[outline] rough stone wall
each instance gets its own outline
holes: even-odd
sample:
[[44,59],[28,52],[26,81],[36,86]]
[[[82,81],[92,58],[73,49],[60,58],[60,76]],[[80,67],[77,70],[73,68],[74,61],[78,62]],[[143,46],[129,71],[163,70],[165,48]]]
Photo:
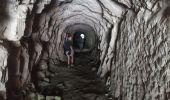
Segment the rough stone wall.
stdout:
[[8,55],[7,50],[3,47],[5,46],[0,46],[0,68],[1,72],[0,70],[0,76],[1,80],[0,81],[1,81],[0,86],[0,91],[5,91],[6,90],[5,87],[5,82],[6,82],[8,78],[8,73],[6,65],[7,67],[7,59]]
[[128,2],[125,0],[120,0],[120,3],[127,5],[128,9],[124,15],[120,24],[117,37],[116,44],[114,51],[111,72],[111,86],[112,94],[117,98],[121,100],[169,100],[169,61],[170,60],[169,55],[169,30],[170,32],[169,25],[170,25],[169,20],[169,1],[160,1],[156,0],[152,1],[136,1]]

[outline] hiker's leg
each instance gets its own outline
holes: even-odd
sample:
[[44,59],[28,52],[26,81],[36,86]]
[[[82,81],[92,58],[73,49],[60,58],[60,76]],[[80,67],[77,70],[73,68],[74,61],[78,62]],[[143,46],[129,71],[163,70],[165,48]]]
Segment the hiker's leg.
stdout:
[[83,47],[83,43],[79,43],[80,53],[82,51]]
[[74,64],[74,56],[71,56],[71,64]]
[[72,51],[70,57],[71,55],[71,64],[74,64],[74,51]]
[[67,58],[67,64],[70,65],[70,58],[69,51],[66,52]]

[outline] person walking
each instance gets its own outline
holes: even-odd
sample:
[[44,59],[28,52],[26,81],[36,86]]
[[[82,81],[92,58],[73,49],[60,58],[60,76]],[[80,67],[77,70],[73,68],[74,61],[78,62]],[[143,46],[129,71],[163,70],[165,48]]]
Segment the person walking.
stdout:
[[73,40],[73,38],[71,34],[67,34],[65,39],[64,46],[64,53],[67,57],[67,60],[68,68],[70,68],[70,65],[72,67],[74,63],[74,55],[73,42],[72,38]]
[[80,51],[84,48],[85,36],[82,32],[79,37],[79,41],[78,46],[79,44]]

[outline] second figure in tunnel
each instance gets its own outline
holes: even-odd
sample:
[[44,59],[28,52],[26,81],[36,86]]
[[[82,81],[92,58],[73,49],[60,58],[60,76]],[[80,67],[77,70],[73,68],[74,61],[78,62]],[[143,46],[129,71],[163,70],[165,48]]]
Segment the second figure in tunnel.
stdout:
[[78,42],[80,50],[80,53],[83,48],[84,48],[85,36],[82,32],[79,37],[79,42],[78,40],[79,44]]
[[67,57],[67,62],[69,69],[70,67],[71,66],[75,66],[73,65],[74,63],[74,54],[73,41],[73,36],[69,33],[67,34],[66,35],[64,43],[64,47],[63,45],[64,49],[64,53]]

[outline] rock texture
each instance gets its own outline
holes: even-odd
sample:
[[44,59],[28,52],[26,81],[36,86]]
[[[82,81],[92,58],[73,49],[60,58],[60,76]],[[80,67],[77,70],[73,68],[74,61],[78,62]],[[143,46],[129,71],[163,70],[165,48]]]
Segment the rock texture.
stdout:
[[154,1],[136,2],[132,2],[130,8],[131,10],[127,10],[121,22],[119,29],[119,33],[117,37],[111,71],[111,88],[112,92],[116,98],[119,98],[123,100],[127,99],[130,100],[166,100],[170,98],[168,94],[169,94],[169,66],[169,38],[169,15],[167,11],[169,5],[169,1],[158,1]]
[[[101,0],[1,0],[0,3],[0,76],[0,91],[2,91],[3,99],[7,98],[3,93],[7,90],[7,97],[12,97],[12,99],[21,100],[27,95],[31,95],[31,93],[36,91],[36,87],[33,86],[39,84],[35,81],[34,76],[38,78],[39,81],[43,81],[40,85],[50,85],[50,77],[54,77],[56,74],[49,72],[49,63],[58,64],[64,64],[67,60],[63,52],[63,43],[67,33],[71,33],[73,36],[76,31],[83,31],[87,37],[87,43],[89,47],[82,52],[75,51],[75,64],[79,65],[92,66],[96,74],[101,77],[107,87],[108,87],[113,99],[120,100],[167,100],[170,98],[169,91],[169,78],[170,74],[169,63],[170,58],[169,55],[169,34],[170,30],[169,26],[170,12],[169,14],[170,6],[170,2],[166,0]],[[88,94],[88,96],[93,96],[95,95]],[[5,82],[7,87],[5,88]]]
[[[61,97],[62,99],[67,100],[109,100],[108,97],[109,94],[107,94],[108,92],[107,87],[106,87],[104,82],[91,70],[91,66],[75,66],[71,68],[67,68],[66,65],[55,65],[51,63],[49,65],[49,69],[45,72],[46,74],[44,75],[40,74],[35,81],[37,82],[37,85],[39,93],[44,95],[45,96],[55,96],[57,95]],[[43,77],[45,76],[46,78]],[[39,75],[39,72],[38,73]]]

